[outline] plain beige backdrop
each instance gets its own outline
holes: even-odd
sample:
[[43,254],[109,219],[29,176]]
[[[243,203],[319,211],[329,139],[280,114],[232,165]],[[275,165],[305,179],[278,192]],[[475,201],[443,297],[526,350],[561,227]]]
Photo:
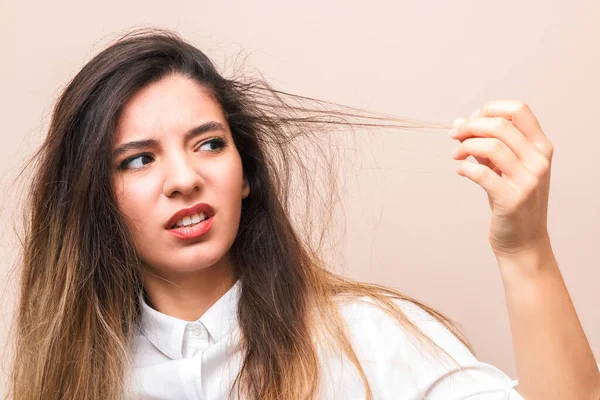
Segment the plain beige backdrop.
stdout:
[[[401,116],[448,124],[458,116],[466,117],[488,100],[521,99],[530,105],[555,148],[548,220],[554,250],[579,316],[597,359],[600,359],[599,269],[600,221],[600,131],[598,127],[600,82],[600,4],[595,1],[540,0],[532,1],[349,1],[165,1],[0,1],[1,134],[0,159],[2,228],[0,283],[5,284],[10,264],[15,260],[17,244],[10,226],[15,220],[14,209],[19,199],[12,195],[11,183],[24,158],[45,134],[53,104],[60,90],[92,56],[129,27],[156,26],[175,29],[221,65],[244,49],[253,53],[247,64],[263,72],[271,82],[283,90]],[[346,241],[343,245],[348,277],[393,286],[434,306],[456,320],[473,343],[480,359],[517,378],[502,283],[487,237],[490,212],[484,189],[453,171],[458,162],[449,157],[456,144],[444,132],[385,131],[358,142],[365,155],[362,165],[348,176],[348,192],[345,198]],[[5,344],[14,298],[14,287],[10,287],[1,304],[0,346]]]

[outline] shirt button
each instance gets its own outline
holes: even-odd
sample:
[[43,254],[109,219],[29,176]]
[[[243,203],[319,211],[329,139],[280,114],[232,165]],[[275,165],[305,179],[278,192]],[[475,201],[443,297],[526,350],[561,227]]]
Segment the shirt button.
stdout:
[[202,327],[199,325],[192,325],[190,329],[193,335],[194,334],[196,336],[201,336],[203,333],[204,332]]

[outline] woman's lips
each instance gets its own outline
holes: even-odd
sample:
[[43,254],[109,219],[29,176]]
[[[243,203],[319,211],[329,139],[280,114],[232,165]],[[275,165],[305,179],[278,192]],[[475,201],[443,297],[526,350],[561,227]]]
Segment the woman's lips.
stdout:
[[211,217],[200,222],[195,225],[186,227],[177,227],[172,229],[168,229],[168,232],[178,238],[183,239],[192,239],[201,236],[205,234],[210,230],[214,220],[214,217]]
[[175,213],[164,225],[165,229],[169,229],[175,225],[178,221],[186,216],[202,213],[208,217],[213,217],[215,213],[211,205],[204,203],[199,203],[191,207],[182,209]]

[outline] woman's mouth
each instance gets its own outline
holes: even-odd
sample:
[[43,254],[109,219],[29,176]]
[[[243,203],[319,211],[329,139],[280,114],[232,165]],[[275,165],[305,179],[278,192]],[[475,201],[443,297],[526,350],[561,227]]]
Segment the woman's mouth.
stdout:
[[190,227],[195,226],[201,222],[204,221],[210,217],[206,216],[203,212],[201,212],[199,213],[184,217],[175,223],[170,229],[174,229],[184,227]]
[[[192,239],[201,236],[205,234],[210,230],[214,220],[213,216],[209,218],[201,215],[195,215],[193,219],[188,217],[184,217],[182,226],[175,225],[171,228],[167,230],[171,234],[180,239]],[[191,219],[188,222],[187,218]],[[190,225],[186,225],[187,222]]]

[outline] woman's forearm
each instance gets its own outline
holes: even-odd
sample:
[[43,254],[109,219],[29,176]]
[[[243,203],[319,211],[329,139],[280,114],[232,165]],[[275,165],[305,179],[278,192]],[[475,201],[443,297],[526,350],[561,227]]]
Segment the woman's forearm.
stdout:
[[549,241],[535,249],[517,254],[505,256],[497,256],[505,290],[519,383],[517,390],[526,400],[577,399],[600,399],[600,373],[590,346],[577,315],[550,245]]

